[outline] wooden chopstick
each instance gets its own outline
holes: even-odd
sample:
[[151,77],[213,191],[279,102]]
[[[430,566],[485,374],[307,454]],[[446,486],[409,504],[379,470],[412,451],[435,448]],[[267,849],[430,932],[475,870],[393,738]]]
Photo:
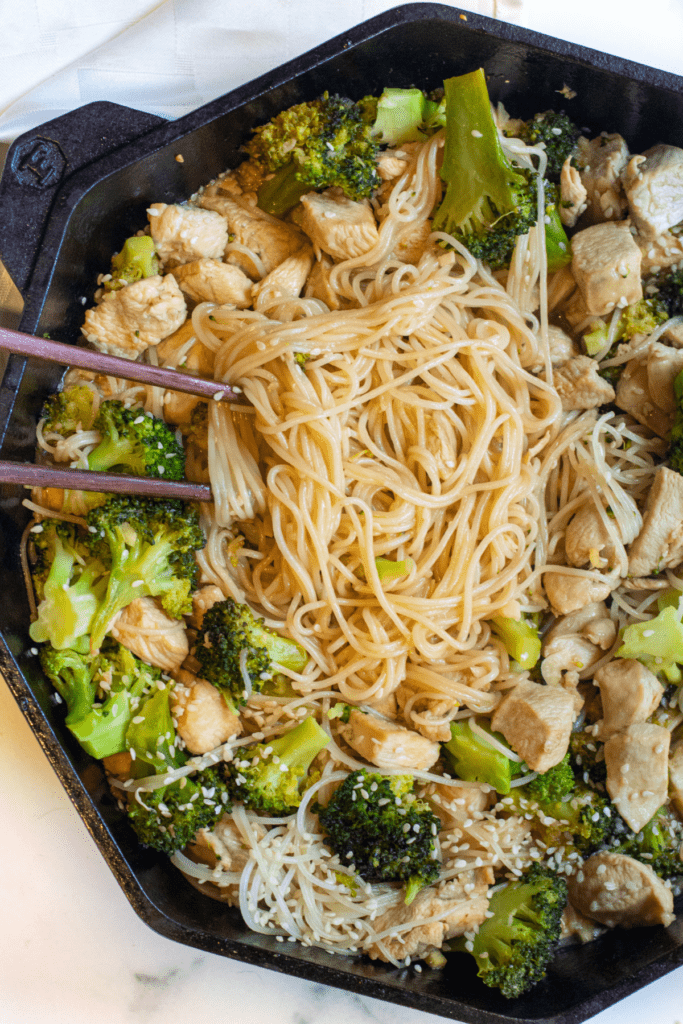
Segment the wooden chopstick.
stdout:
[[169,497],[190,501],[208,502],[213,500],[210,486],[186,481],[173,481],[156,478],[72,469],[57,469],[40,465],[0,460],[0,482],[17,484],[29,487],[45,487],[77,490],[135,494],[157,498]]
[[193,376],[177,370],[163,368],[105,354],[78,346],[53,341],[0,327],[0,348],[13,353],[104,374],[197,396],[206,399],[222,400],[233,403],[245,404],[247,400],[241,392],[233,390],[226,384]]

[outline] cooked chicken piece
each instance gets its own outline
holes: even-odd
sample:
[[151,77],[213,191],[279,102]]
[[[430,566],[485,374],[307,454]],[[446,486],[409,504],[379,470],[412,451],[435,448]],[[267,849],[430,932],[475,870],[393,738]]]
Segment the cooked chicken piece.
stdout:
[[554,384],[562,402],[562,408],[566,411],[590,409],[612,402],[616,395],[610,384],[599,375],[599,364],[593,359],[585,355],[580,355],[572,358],[554,371]]
[[334,265],[333,261],[323,253],[320,259],[316,261],[307,282],[304,294],[306,298],[316,298],[325,303],[330,310],[338,310],[341,304],[337,294],[329,285],[329,273]]
[[683,813],[683,740],[677,740],[670,749],[669,766],[669,788],[671,799],[680,815]]
[[444,253],[437,241],[430,241],[429,237],[432,231],[431,222],[425,221],[417,227],[412,227],[401,235],[394,246],[393,255],[402,262],[417,265],[422,257],[427,252],[431,252],[438,256],[443,257]]
[[575,940],[583,944],[593,941],[602,933],[603,929],[596,923],[578,912],[571,904],[567,903],[561,919],[561,941],[570,943]]
[[677,406],[674,390],[674,380],[683,368],[683,349],[676,348],[656,342],[651,342],[648,347],[647,363],[648,389],[650,396],[654,396],[657,406],[674,418]]
[[[616,558],[616,549],[603,520],[593,502],[589,499],[570,520],[565,530],[565,551],[568,563],[576,567],[582,567],[590,564],[594,568],[604,568],[613,566]],[[618,525],[614,523],[615,532],[619,533]]]
[[402,157],[398,157],[395,150],[388,149],[383,152],[378,160],[377,167],[380,178],[384,181],[390,181],[401,176],[408,167],[408,160]]
[[639,832],[666,801],[668,789],[668,760],[671,734],[667,728],[649,723],[636,723],[608,739],[604,748],[607,777],[606,787],[611,799],[624,820],[634,832]]
[[664,569],[678,566],[683,560],[683,477],[673,470],[660,465],[657,469],[648,495],[642,529],[629,549],[629,574],[635,576],[645,576]]
[[134,599],[118,616],[110,629],[113,637],[143,660],[166,671],[174,671],[182,664],[189,652],[185,621],[170,618],[153,597],[143,597]]
[[444,915],[439,920],[388,936],[365,950],[371,959],[387,960],[389,956],[401,961],[408,956],[414,958],[421,957],[430,951],[441,947],[446,940],[460,935],[479,926],[485,919],[488,906],[488,887],[495,880],[491,868],[479,868],[462,874],[436,887],[431,887],[421,890],[409,906],[402,901],[380,916],[372,924],[377,932],[404,927],[412,922],[438,915]]
[[570,693],[558,686],[545,686],[527,681],[522,681],[506,693],[491,717],[491,729],[501,732],[514,751],[522,757],[532,771],[544,772],[560,762],[567,752],[572,725],[575,717],[574,701]]
[[202,587],[193,594],[192,599],[192,612],[189,618],[190,625],[198,629],[202,626],[204,614],[215,604],[225,600],[225,596],[219,587],[213,584],[209,584]]
[[433,766],[440,754],[440,744],[431,742],[416,732],[370,714],[366,714],[354,709],[350,714],[348,723],[340,725],[339,730],[344,739],[352,748],[369,762],[381,768],[410,768],[427,770]]
[[580,609],[587,604],[605,600],[611,592],[612,584],[608,582],[598,582],[585,577],[570,575],[559,572],[546,572],[543,578],[544,587],[554,615],[565,615]]
[[[213,377],[214,353],[196,338],[191,318],[189,318],[178,331],[160,343],[156,350],[160,366],[169,366],[205,377]],[[189,422],[193,411],[202,399],[170,389],[165,391],[163,399],[164,409],[164,419],[169,423],[177,425]]]
[[[272,217],[257,207],[250,206],[242,198],[230,197],[225,194],[213,195],[207,190],[200,199],[200,204],[203,208],[217,212],[227,221],[227,228],[235,242],[253,251],[260,260],[266,275],[299,250],[307,240],[296,227]],[[228,251],[225,261],[241,268],[252,280],[261,278],[261,273],[248,256],[236,251]]]
[[181,370],[201,375],[212,376],[214,364],[214,353],[196,338],[191,318],[188,318],[178,330],[164,340],[157,346],[156,351],[160,366],[178,366]]
[[437,783],[430,783],[425,791],[425,795],[432,807],[433,812],[440,818],[444,827],[452,827],[454,819],[461,822],[480,812],[486,810],[490,802],[489,793],[476,786],[467,787]]
[[[218,865],[224,872],[241,873],[249,860],[250,850],[230,815],[226,814],[214,825],[213,830],[201,829],[197,832],[195,839],[184,851],[191,860],[215,870]],[[202,893],[234,907],[239,905],[239,884],[235,883],[227,886],[219,886],[210,881],[201,882],[192,876],[186,875],[187,880]],[[252,821],[251,825],[259,840],[264,836],[266,829],[257,822]]]
[[313,252],[310,246],[306,245],[274,269],[261,281],[253,286],[253,298],[255,308],[260,308],[263,303],[267,305],[279,299],[295,298],[300,295],[313,265]]
[[586,219],[590,224],[613,220],[620,220],[626,211],[626,202],[620,177],[629,159],[629,152],[625,140],[618,134],[604,134],[590,141],[583,138],[579,139],[577,160],[581,171],[581,180],[587,192],[587,204]]
[[172,713],[177,722],[177,731],[191,754],[204,754],[214,749],[231,737],[238,735],[243,731],[239,716],[229,709],[223,696],[219,690],[205,679],[197,678],[190,672],[180,669],[175,675],[178,684],[172,694]]
[[366,201],[358,202],[348,199],[339,189],[329,189],[322,193],[311,193],[302,197],[299,223],[312,242],[317,252],[324,251],[338,260],[352,259],[363,255],[374,247],[378,241],[379,235],[371,207]]
[[[663,339],[671,344],[674,348],[679,349],[683,348],[683,324],[675,324],[666,328],[662,335]],[[683,247],[680,254],[681,258],[683,258]]]
[[227,242],[227,227],[223,218],[214,212],[193,207],[174,204],[154,203],[148,210],[151,234],[163,265],[167,269],[205,258],[222,259]]
[[240,308],[248,308],[252,303],[252,282],[240,268],[216,259],[205,258],[187,263],[171,271],[185,295],[197,303],[207,301],[221,305],[230,304]]
[[[411,704],[410,718],[405,718],[405,709],[408,701],[416,697],[416,691],[409,685],[404,683],[398,687],[395,693],[398,710],[409,726],[415,729],[429,739],[435,742],[446,742],[451,739],[450,720],[446,717],[460,706],[457,701],[446,699],[436,699],[431,697],[421,696]],[[417,715],[415,719],[411,718],[413,713]]]
[[565,300],[562,306],[562,312],[566,318],[573,331],[583,331],[587,329],[587,325],[595,319],[594,315],[589,312],[583,294],[577,286],[569,298]]
[[650,390],[648,367],[649,353],[647,345],[639,355],[626,362],[618,383],[615,402],[618,407],[632,416],[638,422],[647,427],[659,436],[667,439],[673,424],[674,416],[660,408]]
[[628,222],[597,224],[576,233],[572,238],[572,272],[582,293],[589,313],[600,316],[612,311],[617,306],[625,306],[636,302],[643,297],[641,278],[641,253],[630,231]]
[[652,274],[657,274],[660,270],[674,265],[683,259],[683,238],[667,231],[655,238],[639,234],[635,235],[636,242],[641,250],[642,256],[641,273],[644,278]]
[[370,707],[380,715],[385,715],[393,720],[397,717],[398,709],[396,696],[394,692],[383,695],[380,689],[381,696],[376,696],[365,702]]
[[551,363],[554,367],[560,367],[573,357],[579,354],[576,346],[572,338],[563,330],[559,327],[550,324],[548,327],[548,340],[550,353]]
[[587,209],[587,191],[579,172],[572,164],[572,157],[567,157],[561,170],[560,181],[561,200],[560,205],[560,217],[563,224],[568,227],[574,227],[579,217]]
[[186,319],[187,311],[184,297],[173,277],[155,275],[127,285],[120,289],[106,294],[100,304],[86,311],[83,332],[87,340],[102,352],[124,358],[135,359],[149,347],[158,345],[160,341],[177,331]]
[[617,658],[595,672],[594,683],[600,690],[604,718],[600,724],[600,738],[605,740],[635,723],[646,721],[661,701],[664,690],[654,674],[636,660]]
[[683,149],[669,145],[659,144],[645,151],[644,155],[632,157],[622,174],[622,181],[627,198],[631,218],[641,236],[653,238],[679,223],[683,218]]
[[575,874],[568,878],[569,898],[572,905],[582,914],[608,927],[620,926],[626,928],[661,924],[668,926],[675,920],[672,892],[656,874],[651,867],[625,855],[604,852],[595,854],[586,860]]

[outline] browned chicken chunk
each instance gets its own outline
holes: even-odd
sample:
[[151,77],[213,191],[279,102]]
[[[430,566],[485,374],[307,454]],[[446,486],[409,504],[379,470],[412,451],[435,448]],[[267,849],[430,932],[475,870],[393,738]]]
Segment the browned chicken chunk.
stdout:
[[569,896],[572,905],[582,914],[608,927],[620,926],[626,928],[661,924],[668,926],[675,920],[672,892],[655,873],[651,867],[625,855],[613,853],[597,853],[586,860],[578,871],[568,880]]
[[570,693],[558,686],[545,686],[525,680],[506,693],[492,716],[491,725],[494,730],[501,732],[514,751],[521,756],[532,770],[544,773],[561,761],[567,752],[572,725],[575,717],[574,702]]
[[607,790],[620,815],[634,832],[639,832],[667,800],[668,788],[670,733],[665,727],[647,723],[636,723],[608,739],[604,748],[607,777]]

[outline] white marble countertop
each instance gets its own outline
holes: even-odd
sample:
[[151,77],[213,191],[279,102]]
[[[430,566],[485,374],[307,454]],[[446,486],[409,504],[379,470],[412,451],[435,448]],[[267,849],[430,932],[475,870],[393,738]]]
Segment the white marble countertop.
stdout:
[[[166,1024],[170,1020],[218,1020],[233,1024],[364,1024],[369,1020],[397,1024],[428,1024],[441,1018],[242,964],[176,944],[156,934],[137,918],[58,781],[4,683],[0,679],[0,827],[5,838],[0,845],[0,1024],[141,1024]],[[76,66],[82,90],[84,67],[103,67],[102,53],[88,63],[88,55],[144,16],[159,17],[188,10],[188,1],[120,0],[113,14],[76,0],[67,7],[61,0],[28,0],[25,5],[0,4],[0,138],[13,138],[10,122],[29,127],[33,110],[48,109],[63,81],[58,76],[51,100],[45,77]],[[498,0],[498,14],[507,20],[682,74],[683,2],[677,0],[574,0],[564,5],[548,0]],[[244,62],[227,70],[223,89],[213,81],[195,90],[196,105],[352,25],[393,5],[382,0],[355,0],[333,7],[313,0],[255,0],[247,5],[237,0],[192,0],[205,26],[215,11],[229,12],[237,36],[244,25]],[[675,1024],[683,1019],[683,967],[593,1018],[593,1024]],[[303,44],[292,41],[291,26],[313,11]],[[492,14],[493,0],[462,0],[459,8]],[[130,105],[154,108],[140,84],[140,94],[127,93]],[[119,99],[113,71],[108,98]],[[279,29],[287,45],[275,46]],[[273,36],[269,26],[276,21],[279,28]],[[14,121],[5,114],[12,105]]]

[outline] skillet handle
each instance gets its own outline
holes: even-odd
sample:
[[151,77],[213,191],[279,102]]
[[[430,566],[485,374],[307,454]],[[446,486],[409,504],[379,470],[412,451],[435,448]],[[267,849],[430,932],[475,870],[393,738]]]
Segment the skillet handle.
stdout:
[[165,123],[163,118],[106,101],[97,101],[76,109],[43,124],[17,138],[10,147],[0,185],[0,257],[18,289],[23,294],[30,278],[44,230],[61,185],[74,173],[95,160],[107,155]]

